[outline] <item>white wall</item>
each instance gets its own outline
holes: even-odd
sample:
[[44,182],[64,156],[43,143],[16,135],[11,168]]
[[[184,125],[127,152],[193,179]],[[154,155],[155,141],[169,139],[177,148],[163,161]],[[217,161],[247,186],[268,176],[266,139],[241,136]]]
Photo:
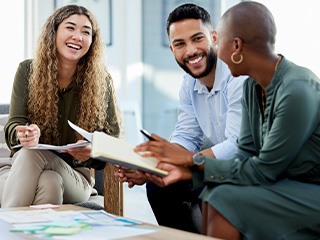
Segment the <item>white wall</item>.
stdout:
[[[113,35],[113,45],[107,48],[107,64],[115,80],[117,89],[117,95],[120,100],[135,100],[141,105],[142,93],[142,75],[143,71],[142,54],[142,4],[143,0],[112,0],[112,9],[113,19],[112,23]],[[0,50],[1,54],[0,65],[0,103],[9,103],[13,78],[19,62],[26,58],[32,57],[34,44],[38,36],[40,29],[48,16],[52,13],[54,5],[54,0],[11,0],[1,2],[1,8],[0,21],[2,24],[2,35],[0,39]],[[306,0],[302,1],[294,0],[259,0],[269,8],[274,15],[278,30],[276,47],[276,51],[283,54],[289,59],[299,64],[307,67],[311,69],[320,77],[320,66],[319,62],[320,50],[320,45],[318,42],[320,38],[320,1],[316,0]],[[29,15],[24,15],[26,11]],[[223,0],[222,3],[229,1]],[[169,72],[164,74],[165,77]]]
[[12,82],[14,77],[15,71],[17,67],[19,62],[24,58],[24,16],[24,2],[21,0],[11,0],[9,1],[1,2],[1,10],[0,19],[1,25],[0,50],[1,55],[0,62],[0,103],[7,103],[10,101]]
[[276,52],[282,54],[291,61],[295,62],[295,63],[309,68],[313,71],[320,77],[320,46],[319,42],[320,36],[320,0],[305,0],[301,1],[297,0],[257,0],[269,8],[274,17],[277,28],[276,48]]
[[[11,0],[2,2],[1,3],[2,14],[0,14],[0,22],[2,22],[2,31],[3,35],[0,39],[0,51],[2,54],[0,61],[0,80],[1,84],[0,93],[0,103],[9,103],[14,75],[19,63],[26,58],[32,58],[34,51],[36,42],[41,29],[47,18],[51,15],[54,10],[54,0]],[[118,0],[116,1],[112,0],[112,38],[112,45],[107,47],[106,52],[106,57],[107,65],[115,81],[116,89],[119,100],[134,100],[141,104],[141,86],[143,69],[141,44],[142,35],[141,24],[142,13],[141,0]]]

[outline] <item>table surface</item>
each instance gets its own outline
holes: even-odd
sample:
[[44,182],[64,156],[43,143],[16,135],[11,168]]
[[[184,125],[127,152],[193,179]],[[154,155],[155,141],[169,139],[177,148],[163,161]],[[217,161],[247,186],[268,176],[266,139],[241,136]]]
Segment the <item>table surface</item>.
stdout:
[[[131,237],[126,237],[125,240],[161,240],[165,239],[184,240],[186,239],[191,240],[214,239],[203,235],[191,233],[171,228],[144,223],[142,226],[145,227],[156,228],[160,230],[149,234],[139,235]],[[1,239],[20,240],[31,239],[40,239],[29,235],[18,233],[13,233],[9,231],[11,224],[0,220],[0,227]],[[62,207],[53,210],[62,211],[78,211],[91,210],[89,209],[69,204],[60,206]],[[11,211],[32,210],[36,210],[29,207],[22,207],[20,208],[15,208],[1,209],[1,211]]]

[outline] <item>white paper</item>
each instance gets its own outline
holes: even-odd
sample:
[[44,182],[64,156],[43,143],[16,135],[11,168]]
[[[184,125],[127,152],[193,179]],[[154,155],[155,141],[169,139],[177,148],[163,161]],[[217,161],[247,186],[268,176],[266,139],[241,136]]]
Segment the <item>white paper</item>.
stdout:
[[0,211],[0,219],[6,222],[13,223],[40,223],[49,222],[54,220],[58,217],[57,213],[58,212],[51,209],[47,209],[43,210],[39,210],[21,211]]
[[93,133],[90,133],[74,124],[72,122],[68,120],[68,123],[71,128],[72,128],[82,136],[90,142],[92,142],[93,137]]
[[[81,222],[89,224],[92,227],[83,229],[79,232],[65,236],[54,235],[50,235],[50,239],[81,240],[86,240],[90,239],[101,240],[123,238],[155,232],[159,230],[157,227],[152,227],[148,228],[141,226],[141,222],[110,214],[103,210],[97,211],[92,210],[84,211],[55,211],[51,209],[47,209],[45,210],[13,211],[0,211],[0,219],[12,224],[12,229],[26,229],[26,233],[29,229],[35,229],[40,226],[57,226],[62,225],[65,227],[71,227],[75,224]],[[27,233],[26,234],[35,238],[48,237],[40,228],[37,232],[33,234]]]
[[[79,142],[77,143],[70,144],[59,146],[52,145],[46,144],[38,144],[37,146],[29,147],[24,147],[29,149],[44,150],[49,150],[62,151],[74,148],[80,147],[84,147],[90,144],[90,142]],[[17,145],[12,148],[17,148],[22,147],[22,145]]]
[[[49,150],[62,151],[74,148],[80,147],[84,147],[88,145],[92,142],[93,137],[93,133],[90,133],[83,129],[77,126],[70,121],[68,119],[68,123],[70,126],[72,128],[87,140],[89,141],[87,142],[82,142],[70,144],[59,146],[52,145],[46,144],[38,144],[37,146],[29,147],[25,147],[29,149],[44,150]],[[13,148],[19,148],[23,146],[20,144],[12,147]]]

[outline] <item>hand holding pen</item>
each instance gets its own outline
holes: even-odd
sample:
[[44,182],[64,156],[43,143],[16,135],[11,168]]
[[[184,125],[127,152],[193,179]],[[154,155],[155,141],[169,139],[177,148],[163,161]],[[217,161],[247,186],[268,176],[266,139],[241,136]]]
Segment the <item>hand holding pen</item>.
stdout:
[[[24,133],[25,138],[27,139],[28,138],[29,130],[27,128],[26,131]],[[26,123],[26,126],[29,126],[29,123]]]
[[40,136],[40,131],[39,127],[35,124],[28,124],[24,125],[20,125],[16,126],[15,131],[16,129],[16,134],[17,138],[22,146],[29,147],[38,145]]
[[143,129],[141,129],[140,132],[150,141],[154,141],[156,140],[152,137],[151,136],[149,132]]
[[189,151],[180,145],[175,143],[171,143],[167,140],[162,138],[154,133],[149,136],[154,140],[150,140],[140,144],[135,147],[134,150],[136,152],[141,153],[141,156],[146,157],[152,157],[156,158],[159,162],[165,162],[185,166],[193,166],[192,157],[195,153]]

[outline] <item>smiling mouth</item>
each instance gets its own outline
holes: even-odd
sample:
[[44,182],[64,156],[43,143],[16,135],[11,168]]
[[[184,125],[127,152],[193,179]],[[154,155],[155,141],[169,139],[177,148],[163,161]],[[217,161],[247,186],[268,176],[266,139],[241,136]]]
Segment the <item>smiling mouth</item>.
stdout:
[[200,54],[196,56],[198,57],[194,58],[194,57],[186,59],[185,62],[186,62],[192,65],[195,64],[196,64],[202,60],[204,56],[203,54]]
[[80,50],[82,47],[78,45],[71,44],[67,44],[68,47],[76,50]]

